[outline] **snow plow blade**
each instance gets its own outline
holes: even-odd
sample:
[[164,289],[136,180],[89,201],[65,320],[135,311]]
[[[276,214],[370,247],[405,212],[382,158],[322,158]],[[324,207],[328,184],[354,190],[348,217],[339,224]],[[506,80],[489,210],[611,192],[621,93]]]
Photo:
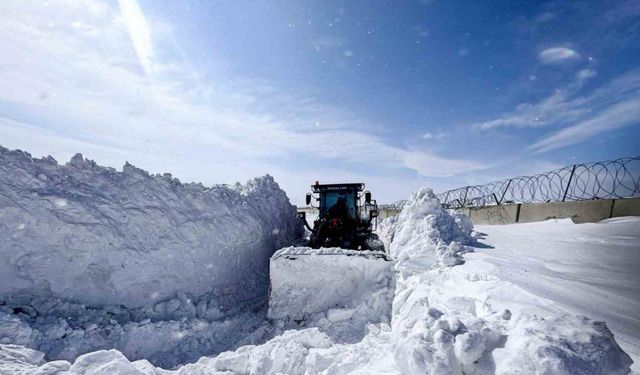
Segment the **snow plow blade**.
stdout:
[[268,319],[300,322],[322,320],[337,321],[346,321],[355,316],[360,320],[364,319],[373,322],[385,321],[390,315],[395,286],[393,261],[382,251],[365,251],[330,248],[313,249],[308,247],[289,247],[277,251],[270,260],[270,285]]

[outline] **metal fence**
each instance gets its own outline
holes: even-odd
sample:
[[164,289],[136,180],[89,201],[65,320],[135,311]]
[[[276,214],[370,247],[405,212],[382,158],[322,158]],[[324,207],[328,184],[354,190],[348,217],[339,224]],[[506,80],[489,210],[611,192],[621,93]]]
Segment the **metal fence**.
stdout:
[[640,156],[622,158],[615,160],[572,165],[548,172],[532,176],[523,176],[491,182],[487,184],[474,186],[467,186],[447,191],[437,195],[444,207],[449,208],[478,207],[497,204],[555,202],[586,200],[636,197],[640,196]]

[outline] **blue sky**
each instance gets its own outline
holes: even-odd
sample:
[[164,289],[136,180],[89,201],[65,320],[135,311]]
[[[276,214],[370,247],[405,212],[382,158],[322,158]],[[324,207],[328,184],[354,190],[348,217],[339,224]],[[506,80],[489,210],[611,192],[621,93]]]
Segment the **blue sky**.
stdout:
[[296,203],[300,203],[311,182],[364,181],[382,202],[402,199],[418,187],[428,185],[437,191],[556,168],[568,164],[640,154],[640,3],[636,1],[542,2],[520,1],[458,2],[434,0],[392,2],[372,1],[264,1],[189,1],[185,2],[68,0],[64,1],[3,1],[0,9],[0,145],[27,150],[35,156],[52,155],[63,163],[78,151],[102,164],[120,168],[126,160],[152,172],[170,172],[184,181],[232,183],[270,172]]

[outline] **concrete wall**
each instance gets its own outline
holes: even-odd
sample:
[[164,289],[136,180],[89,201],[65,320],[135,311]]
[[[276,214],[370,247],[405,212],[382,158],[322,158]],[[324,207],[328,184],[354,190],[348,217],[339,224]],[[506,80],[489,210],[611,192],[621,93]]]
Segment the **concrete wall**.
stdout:
[[[473,224],[507,224],[543,221],[548,219],[571,218],[575,223],[596,222],[607,218],[627,216],[640,216],[640,198],[629,198],[625,199],[615,199],[561,202],[553,202],[530,204],[513,204],[490,206],[478,208],[464,208],[459,210],[472,219]],[[389,209],[379,209],[379,218],[387,218],[398,214],[401,210]],[[309,207],[299,207],[297,211],[304,211],[308,214],[317,215],[317,209]]]
[[640,215],[640,198],[633,199],[625,199],[615,200],[614,205],[613,203],[612,217],[632,216],[636,216]]
[[388,209],[384,208],[386,209],[379,209],[379,217],[382,218],[386,218],[394,216],[400,213],[401,210],[395,209]]
[[518,204],[491,206],[479,208],[466,208],[461,210],[465,215],[469,216],[474,224],[500,224],[523,223],[541,221],[554,218],[571,218],[575,223],[596,222],[608,218],[626,216],[640,216],[640,198],[629,198],[625,199],[593,200],[585,201],[553,202],[530,204]]
[[508,205],[499,205],[475,209],[468,209],[468,213],[465,212],[465,215],[469,216],[474,223],[493,224],[507,224],[516,222],[518,213],[519,205],[515,204],[510,204]]
[[612,217],[611,216],[612,207],[614,200],[593,200],[589,201],[553,202],[538,204],[526,204],[522,205],[518,222],[522,223],[542,221],[554,218],[570,218],[576,223],[595,222]]

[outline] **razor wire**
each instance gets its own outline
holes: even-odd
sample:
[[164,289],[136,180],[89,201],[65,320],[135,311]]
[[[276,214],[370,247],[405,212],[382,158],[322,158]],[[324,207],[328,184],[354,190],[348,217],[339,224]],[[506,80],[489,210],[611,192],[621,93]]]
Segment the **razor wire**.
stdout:
[[605,199],[627,198],[640,196],[640,156],[622,158],[614,160],[571,165],[544,173],[531,176],[523,176],[491,182],[483,185],[467,186],[447,191],[437,195],[444,207],[449,208],[479,207],[491,205],[518,203],[529,203],[556,202]]

